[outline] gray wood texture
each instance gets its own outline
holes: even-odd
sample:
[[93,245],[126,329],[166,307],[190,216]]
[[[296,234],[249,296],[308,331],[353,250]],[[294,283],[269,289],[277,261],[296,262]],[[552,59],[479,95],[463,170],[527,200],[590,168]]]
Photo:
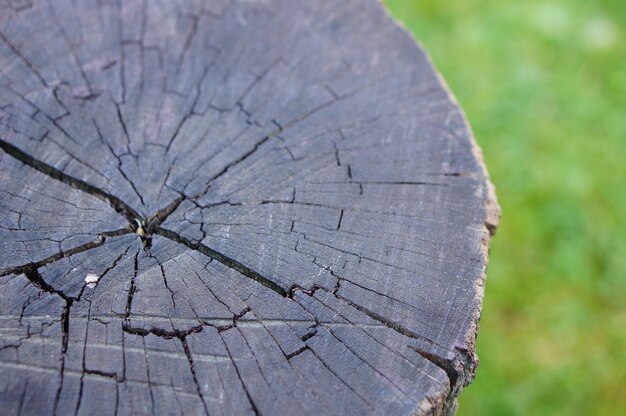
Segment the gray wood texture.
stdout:
[[0,412],[4,414],[212,414],[437,414],[454,412],[457,394],[474,378],[477,362],[475,343],[483,293],[489,239],[500,214],[481,156],[461,111],[425,54],[375,0],[323,1],[265,0],[218,1],[0,0]]

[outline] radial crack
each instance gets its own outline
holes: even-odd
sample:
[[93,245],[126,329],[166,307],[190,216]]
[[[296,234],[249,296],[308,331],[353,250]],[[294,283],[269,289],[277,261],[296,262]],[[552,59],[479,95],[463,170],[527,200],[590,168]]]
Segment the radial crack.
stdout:
[[269,288],[284,297],[287,297],[287,291],[278,284],[238,261],[223,254],[205,245],[199,243],[195,243],[179,234],[167,229],[159,228],[156,233],[171,240],[182,244],[211,258],[216,260],[221,263],[230,268],[237,271],[243,275],[256,281]]
[[70,186],[75,189],[85,192],[109,204],[115,211],[124,216],[130,224],[134,218],[142,218],[134,209],[117,197],[82,180],[71,176],[52,166],[31,156],[12,144],[0,139],[0,147],[6,153],[25,164],[54,179],[62,182]]
[[192,374],[192,377],[196,387],[197,392],[203,404],[205,414],[209,414],[206,402],[201,390],[196,373],[194,362],[188,345],[185,337],[181,337],[180,340],[184,350],[186,356],[189,363],[190,370]]
[[69,257],[92,249],[103,245],[107,238],[129,234],[133,231],[129,228],[125,228],[121,229],[100,233],[95,240],[89,242],[67,250],[58,252],[41,260],[13,267],[0,270],[0,277],[11,274],[24,273],[31,269],[37,269],[43,266],[54,262],[62,258]]

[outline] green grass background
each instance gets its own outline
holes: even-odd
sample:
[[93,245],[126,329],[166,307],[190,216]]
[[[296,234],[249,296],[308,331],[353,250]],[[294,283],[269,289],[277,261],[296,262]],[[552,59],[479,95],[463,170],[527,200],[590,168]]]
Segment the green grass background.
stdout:
[[530,414],[581,415],[626,415],[626,5],[623,1],[545,0],[506,1],[488,0],[386,0],[387,7],[427,48],[466,112],[485,157],[504,214],[492,244],[483,314],[477,348],[482,361],[475,382],[460,395],[459,415],[525,415]]

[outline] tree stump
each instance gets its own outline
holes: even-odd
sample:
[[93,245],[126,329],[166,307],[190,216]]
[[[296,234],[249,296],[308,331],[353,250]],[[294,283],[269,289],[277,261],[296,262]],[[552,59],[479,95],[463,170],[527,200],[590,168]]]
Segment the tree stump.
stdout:
[[375,0],[296,2],[292,0],[218,1],[2,0],[0,18],[1,299],[0,400],[3,414],[436,414],[453,412],[459,391],[473,379],[476,367],[475,342],[481,309],[489,236],[497,224],[498,210],[490,182],[463,114],[424,53]]

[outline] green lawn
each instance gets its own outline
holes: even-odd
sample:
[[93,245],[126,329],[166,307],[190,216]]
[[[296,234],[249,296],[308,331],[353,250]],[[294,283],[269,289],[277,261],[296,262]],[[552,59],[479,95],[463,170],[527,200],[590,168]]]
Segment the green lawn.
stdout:
[[521,2],[486,0],[386,0],[390,11],[408,27],[428,50],[466,112],[485,157],[503,212],[500,228],[493,241],[478,347],[481,364],[475,382],[461,394],[459,415],[499,414],[626,415],[626,4],[620,1],[530,0]]

